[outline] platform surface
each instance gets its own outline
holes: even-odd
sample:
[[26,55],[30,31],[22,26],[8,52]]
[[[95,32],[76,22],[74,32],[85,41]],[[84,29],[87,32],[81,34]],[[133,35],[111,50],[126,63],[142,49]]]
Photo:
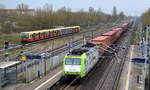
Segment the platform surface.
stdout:
[[139,46],[137,45],[131,45],[129,49],[128,54],[126,58],[122,73],[121,74],[120,80],[118,86],[117,90],[144,90],[144,83],[145,85],[144,76],[144,63],[131,62],[131,59],[136,58],[143,58],[140,52]]

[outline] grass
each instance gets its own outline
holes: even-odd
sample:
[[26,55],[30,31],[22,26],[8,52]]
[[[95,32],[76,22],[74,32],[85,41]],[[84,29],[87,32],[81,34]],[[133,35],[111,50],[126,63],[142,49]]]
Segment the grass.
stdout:
[[4,42],[7,41],[5,40],[10,41],[10,43],[15,44],[19,44],[20,42],[20,34],[18,33],[14,33],[10,34],[1,34],[0,37],[0,48],[3,48],[4,44]]
[[136,30],[136,32],[134,34],[134,40],[133,44],[136,45],[138,45],[140,42],[138,37],[139,31],[140,30]]
[[26,47],[24,48],[22,48],[14,50],[9,51],[10,54],[14,54],[19,53],[24,50],[27,49]]

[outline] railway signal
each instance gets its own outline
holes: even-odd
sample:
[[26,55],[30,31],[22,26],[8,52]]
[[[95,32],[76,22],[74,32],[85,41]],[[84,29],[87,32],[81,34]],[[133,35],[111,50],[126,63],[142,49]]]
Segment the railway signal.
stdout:
[[71,39],[70,39],[67,44],[67,47],[69,50],[70,53],[72,47],[73,47]]
[[9,48],[9,41],[5,41],[4,44],[4,48],[7,49]]

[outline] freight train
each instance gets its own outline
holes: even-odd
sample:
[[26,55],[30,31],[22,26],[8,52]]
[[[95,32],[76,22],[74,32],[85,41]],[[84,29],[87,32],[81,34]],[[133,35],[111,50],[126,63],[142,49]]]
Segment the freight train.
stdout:
[[65,56],[63,62],[63,72],[65,77],[79,76],[81,78],[85,77],[87,74],[94,66],[98,61],[99,57],[101,57],[104,53],[108,47],[109,47],[118,40],[123,33],[124,32],[129,28],[129,24],[127,22],[126,26],[125,24],[118,28],[113,29],[106,33],[105,33],[100,36],[93,39],[91,43],[88,43],[77,49],[72,50],[72,51]]
[[21,34],[21,40],[22,44],[24,44],[32,42],[46,39],[56,37],[63,35],[72,34],[72,33],[76,33],[80,32],[80,26],[71,26],[69,27],[64,27],[51,29],[39,30],[35,31],[23,32]]

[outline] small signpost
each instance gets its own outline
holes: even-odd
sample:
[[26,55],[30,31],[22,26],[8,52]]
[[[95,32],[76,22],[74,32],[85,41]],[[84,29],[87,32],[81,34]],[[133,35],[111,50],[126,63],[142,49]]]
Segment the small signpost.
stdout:
[[91,41],[91,38],[93,37],[89,36],[85,36],[84,35],[83,40],[84,45]]
[[69,50],[70,53],[72,46],[73,48],[72,42],[73,38],[70,38],[67,44],[67,47]]
[[27,59],[28,58],[24,55],[20,57],[21,62],[22,61],[26,61]]

